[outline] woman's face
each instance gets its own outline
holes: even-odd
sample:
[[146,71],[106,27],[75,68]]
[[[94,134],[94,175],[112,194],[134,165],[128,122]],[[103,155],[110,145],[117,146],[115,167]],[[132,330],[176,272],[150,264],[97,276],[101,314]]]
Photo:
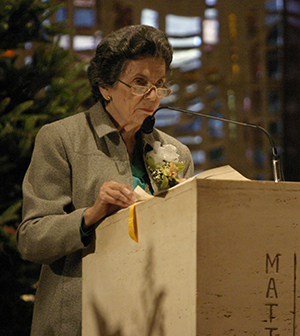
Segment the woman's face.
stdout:
[[[105,99],[109,97],[111,98],[106,106],[106,109],[116,122],[119,131],[131,132],[132,131],[136,132],[141,126],[146,117],[153,114],[160,104],[160,98],[157,97],[155,89],[153,89],[147,94],[143,96],[134,95],[129,87],[118,81],[113,88],[100,88],[100,90]],[[142,59],[129,61],[125,70],[119,79],[123,82],[131,86],[134,85],[142,85],[151,86],[152,84],[162,88],[166,80],[165,60],[158,58],[148,57]]]

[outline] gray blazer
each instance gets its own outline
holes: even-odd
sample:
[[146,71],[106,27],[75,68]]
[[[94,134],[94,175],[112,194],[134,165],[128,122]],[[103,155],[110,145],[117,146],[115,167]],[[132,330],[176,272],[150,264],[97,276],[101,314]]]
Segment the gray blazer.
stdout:
[[[130,162],[125,143],[101,105],[98,103],[89,110],[44,126],[40,130],[37,136],[31,162],[23,182],[23,220],[18,229],[17,240],[19,250],[25,259],[42,264],[41,273],[36,296],[31,335],[37,336],[64,335],[81,335],[81,265],[83,250],[86,248],[82,242],[79,228],[83,211],[94,204],[101,186],[106,181],[114,180],[127,184],[133,188],[133,183]],[[149,135],[143,135],[143,141],[151,144],[156,140],[163,144],[168,143],[176,146],[181,160],[187,165],[182,173],[182,177],[191,177],[193,173],[193,165],[190,152],[187,147],[161,131],[156,129]],[[157,189],[155,183],[151,181],[153,188]]]

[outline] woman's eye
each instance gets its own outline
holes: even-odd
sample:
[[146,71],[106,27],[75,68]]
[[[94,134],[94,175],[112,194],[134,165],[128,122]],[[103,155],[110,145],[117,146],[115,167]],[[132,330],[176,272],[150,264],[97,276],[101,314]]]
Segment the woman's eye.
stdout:
[[141,79],[135,79],[134,82],[135,85],[139,85],[142,86],[146,85],[146,84],[145,80]]
[[156,86],[160,88],[164,86],[164,82],[162,79],[160,82],[159,80],[156,84]]

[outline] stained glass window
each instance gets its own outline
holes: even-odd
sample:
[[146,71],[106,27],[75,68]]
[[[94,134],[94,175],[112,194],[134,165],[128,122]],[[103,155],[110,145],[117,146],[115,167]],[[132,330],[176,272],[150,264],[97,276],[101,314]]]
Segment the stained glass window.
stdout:
[[93,27],[95,24],[95,10],[92,8],[75,8],[74,11],[74,25],[77,27]]
[[152,26],[158,28],[159,28],[159,22],[158,24],[159,15],[157,11],[150,9],[143,9],[141,13],[141,24],[146,25]]

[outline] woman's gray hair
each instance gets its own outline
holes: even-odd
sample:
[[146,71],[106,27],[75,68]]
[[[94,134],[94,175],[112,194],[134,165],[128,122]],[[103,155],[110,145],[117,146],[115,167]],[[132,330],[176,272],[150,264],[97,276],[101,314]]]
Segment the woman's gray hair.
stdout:
[[135,60],[150,56],[164,59],[166,66],[166,73],[169,73],[173,55],[173,49],[169,42],[165,33],[153,27],[144,25],[127,26],[108,35],[101,41],[97,47],[95,57],[92,59],[88,68],[88,77],[91,83],[93,96],[96,101],[100,101],[105,107],[105,100],[100,92],[99,87],[113,87],[125,69],[128,61]]

